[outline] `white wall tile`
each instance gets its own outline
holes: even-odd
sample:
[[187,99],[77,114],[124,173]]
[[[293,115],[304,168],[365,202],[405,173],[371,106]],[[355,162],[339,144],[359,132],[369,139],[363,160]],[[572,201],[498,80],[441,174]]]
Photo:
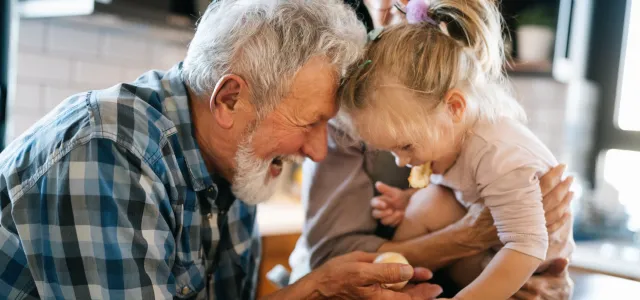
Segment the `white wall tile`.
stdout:
[[42,107],[42,90],[42,86],[38,84],[32,84],[18,83],[16,86],[15,98],[10,105],[16,109],[25,110],[25,111],[32,110],[40,110]]
[[45,115],[41,111],[29,113],[31,112],[16,111],[10,113],[9,123],[12,125],[8,127],[9,132],[9,136],[13,137],[17,137],[32,126]]
[[[27,129],[66,98],[77,93],[90,90],[107,88],[121,82],[131,82],[146,71],[153,69],[167,70],[186,56],[187,43],[192,33],[182,31],[173,33],[164,29],[151,27],[147,31],[134,28],[132,24],[113,19],[113,22],[121,22],[123,27],[112,30],[90,24],[77,24],[61,19],[43,19],[39,20],[22,20],[19,43],[17,89],[15,105],[9,106],[7,138],[15,138]],[[175,41],[178,36],[180,41]]]
[[48,22],[44,20],[37,20],[21,19],[19,25],[19,50],[26,49],[40,52],[44,50],[45,37],[46,25],[48,25]]
[[70,71],[71,65],[69,60],[64,58],[60,58],[48,55],[23,52],[18,53],[18,70],[17,74],[18,78],[18,84],[22,81],[31,83],[38,82],[44,82],[65,83],[69,81],[70,77]]
[[46,49],[51,52],[72,57],[89,57],[96,58],[98,54],[100,31],[94,28],[84,29],[73,28],[69,26],[52,25],[48,28],[49,31],[46,37]]
[[100,56],[107,59],[121,62],[128,62],[147,67],[151,59],[149,49],[148,42],[146,38],[138,36],[125,34],[112,31],[107,31],[102,36],[103,40],[100,49]]
[[135,67],[124,68],[124,82],[132,82],[140,76],[150,70],[150,68],[145,67],[141,67],[133,68]]
[[73,66],[72,81],[78,83],[86,83],[95,88],[100,89],[112,86],[122,81],[123,71],[119,66],[95,62],[81,61],[76,61]]
[[186,55],[187,47],[182,45],[165,43],[155,43],[151,45],[152,49],[152,56],[151,69],[168,70],[176,64],[183,60]]
[[71,88],[63,88],[51,86],[45,86],[44,88],[43,107],[48,111],[50,111],[67,98],[78,93],[86,90],[82,90]]

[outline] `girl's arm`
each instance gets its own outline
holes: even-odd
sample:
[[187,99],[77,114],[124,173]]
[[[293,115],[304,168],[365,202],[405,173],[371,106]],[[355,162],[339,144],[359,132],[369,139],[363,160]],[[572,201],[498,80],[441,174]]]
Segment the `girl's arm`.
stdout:
[[456,295],[456,299],[507,299],[517,292],[521,287],[531,276],[542,261],[540,259],[506,248],[502,248],[495,256],[487,267],[478,278]]

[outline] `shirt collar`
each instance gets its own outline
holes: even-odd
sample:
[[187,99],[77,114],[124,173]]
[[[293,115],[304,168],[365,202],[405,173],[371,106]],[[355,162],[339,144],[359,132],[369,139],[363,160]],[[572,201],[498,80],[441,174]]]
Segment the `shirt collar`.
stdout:
[[186,86],[182,78],[182,63],[179,63],[169,70],[162,78],[162,85],[165,95],[163,103],[164,109],[164,115],[168,117],[174,124],[177,130],[177,136],[189,175],[193,189],[196,191],[201,191],[212,185],[213,181],[211,176],[202,157],[199,146],[194,135],[194,130],[189,105],[189,96],[187,92]]

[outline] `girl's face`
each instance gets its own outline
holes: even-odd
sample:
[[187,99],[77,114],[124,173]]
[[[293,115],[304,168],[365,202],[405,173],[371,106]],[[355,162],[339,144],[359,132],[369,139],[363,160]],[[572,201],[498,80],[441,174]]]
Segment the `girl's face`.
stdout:
[[[464,134],[464,128],[460,124],[458,115],[455,111],[457,106],[453,105],[454,113],[448,102],[446,109],[440,112],[432,112],[428,117],[420,106],[419,101],[403,101],[395,100],[393,105],[387,105],[385,109],[375,108],[366,109],[356,114],[356,122],[360,133],[365,142],[377,149],[389,151],[395,156],[397,165],[401,167],[406,166],[410,167],[430,163],[433,174],[444,174],[455,162],[460,152],[462,138]],[[433,141],[427,130],[438,133]],[[424,122],[428,118],[432,121]]]

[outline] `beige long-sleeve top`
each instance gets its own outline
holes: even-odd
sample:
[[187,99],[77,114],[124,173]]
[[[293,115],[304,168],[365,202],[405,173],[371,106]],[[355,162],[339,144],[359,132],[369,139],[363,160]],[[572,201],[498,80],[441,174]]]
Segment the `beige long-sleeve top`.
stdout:
[[378,180],[400,188],[408,188],[409,169],[396,167],[392,154],[385,152],[367,151],[362,144],[343,137],[334,126],[329,125],[328,156],[322,161],[317,163],[307,160],[303,166],[303,181],[301,195],[305,213],[305,221],[302,234],[289,261],[293,269],[292,279],[294,280],[333,257],[355,251],[375,252],[387,240],[375,235],[377,222],[371,215],[370,199],[375,196],[374,182]]
[[476,124],[463,144],[461,152],[455,164],[443,175],[432,175],[431,182],[452,188],[458,201],[466,207],[482,199],[491,212],[501,241],[505,247],[540,259],[560,257],[567,257],[573,248],[573,242],[570,222],[560,230],[558,241],[547,255],[549,242],[545,222],[539,178],[558,162],[543,143],[529,130],[519,122],[507,118],[491,124],[483,123]]

